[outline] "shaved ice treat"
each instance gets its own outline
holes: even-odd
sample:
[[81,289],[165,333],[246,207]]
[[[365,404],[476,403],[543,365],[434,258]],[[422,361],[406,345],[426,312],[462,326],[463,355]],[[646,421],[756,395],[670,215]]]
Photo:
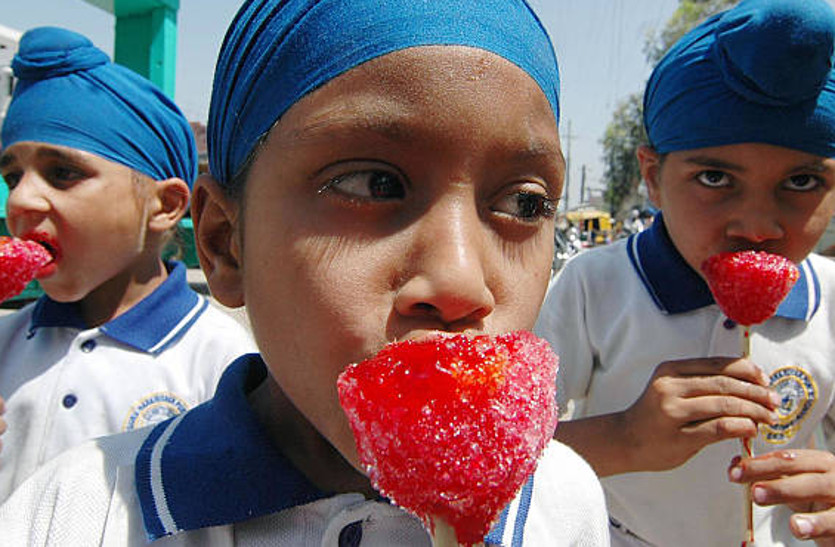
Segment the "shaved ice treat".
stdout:
[[438,336],[418,341],[391,342],[374,357],[347,367],[337,380],[340,401],[352,427],[360,460],[377,491],[419,518],[431,532],[437,518],[452,526],[459,542],[468,546],[481,542],[496,518],[534,471],[539,457],[552,437],[557,424],[555,384],[558,361],[547,342],[524,330],[495,336]]
[[[742,356],[747,358],[750,354],[750,342],[749,327],[763,322],[772,317],[799,277],[799,270],[792,262],[784,257],[762,251],[748,251],[720,253],[710,257],[702,263],[702,269],[715,300],[722,311],[728,318],[745,327],[743,333]],[[750,487],[746,489],[746,529],[742,547],[752,547],[754,543],[753,499]],[[743,438],[742,443],[744,456],[751,458],[753,454],[750,438]]]
[[762,251],[743,251],[716,254],[703,262],[702,268],[713,296],[720,308],[727,317],[739,324],[748,326],[761,323],[772,317],[799,277],[799,270],[792,262],[784,257]]
[[41,268],[52,260],[51,254],[42,246],[34,241],[23,240],[0,235],[0,303],[21,293]]

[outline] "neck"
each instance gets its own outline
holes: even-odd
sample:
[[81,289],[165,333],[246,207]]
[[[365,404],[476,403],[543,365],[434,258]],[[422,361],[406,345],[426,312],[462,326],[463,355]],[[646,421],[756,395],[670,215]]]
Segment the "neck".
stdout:
[[101,325],[123,314],[155,290],[167,278],[168,273],[161,259],[149,261],[147,266],[129,269],[110,279],[92,291],[79,302],[79,307],[83,318],[87,327],[93,327]]
[[269,377],[249,395],[249,401],[260,422],[267,432],[272,442],[295,467],[315,486],[323,492],[343,493],[352,492],[362,493],[368,498],[375,498],[376,494],[370,485],[368,479],[351,466],[345,459],[315,428],[298,410],[289,400],[272,378]]

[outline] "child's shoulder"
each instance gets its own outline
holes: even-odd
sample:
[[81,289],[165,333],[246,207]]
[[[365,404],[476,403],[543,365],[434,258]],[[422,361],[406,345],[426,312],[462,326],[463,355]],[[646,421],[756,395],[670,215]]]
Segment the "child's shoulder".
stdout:
[[241,354],[256,351],[256,346],[250,330],[246,314],[244,309],[221,309],[209,299],[206,298],[205,308],[202,312],[192,331],[197,336],[211,346],[221,345],[225,347],[232,347],[239,348]]
[[[574,544],[582,538],[583,545],[608,545],[608,517],[603,489],[598,478],[589,464],[570,447],[552,439],[541,457],[534,479],[533,501],[531,510],[535,512],[544,511],[544,523],[553,535],[554,531],[558,530],[566,544]],[[533,520],[529,524],[538,527],[537,521]]]
[[627,247],[630,238],[623,238],[608,244],[590,248],[583,251],[571,257],[565,264],[576,264],[572,267],[595,267],[599,264],[616,263],[628,260]]
[[632,267],[627,250],[627,239],[621,239],[603,246],[587,249],[572,257],[566,262],[556,276],[556,280],[563,279],[568,279],[585,284],[594,284],[596,279],[604,280],[611,279],[613,274],[623,269]]
[[806,259],[813,267],[818,275],[827,279],[835,279],[835,258],[821,255],[816,253],[811,253]]
[[[122,475],[132,482],[135,455],[152,429],[148,427],[92,440],[60,454],[27,479],[0,508],[0,529],[4,529],[4,539],[13,544],[26,544],[36,537],[60,537],[72,544],[98,544],[102,535],[118,476]],[[30,518],[20,518],[26,514]]]
[[7,309],[0,311],[0,353],[5,345],[15,339],[26,336],[30,329],[35,302],[28,304],[17,310]]

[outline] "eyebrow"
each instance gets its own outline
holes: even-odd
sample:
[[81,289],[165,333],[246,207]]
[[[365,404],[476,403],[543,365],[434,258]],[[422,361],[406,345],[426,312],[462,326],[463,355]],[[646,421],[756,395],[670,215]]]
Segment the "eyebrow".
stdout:
[[360,117],[350,116],[340,117],[308,123],[302,127],[291,132],[289,136],[294,142],[309,142],[333,140],[359,134],[374,133],[392,141],[399,142],[407,141],[416,137],[415,133],[403,124],[392,120],[384,116],[367,115]]
[[[312,122],[290,133],[289,137],[295,142],[310,142],[334,140],[350,136],[373,133],[395,143],[400,143],[421,138],[419,132],[412,129],[406,124],[393,120],[387,115],[369,115],[361,117],[347,116],[340,118]],[[564,157],[560,148],[552,145],[545,140],[532,136],[529,144],[513,154],[515,160],[522,161],[545,157],[556,156],[564,161]]]
[[691,156],[684,159],[685,163],[702,167],[714,168],[718,170],[737,171],[742,171],[746,170],[743,166],[724,160],[709,156],[700,156]]
[[44,148],[37,150],[36,154],[38,158],[54,159],[77,163],[84,163],[84,156],[81,154],[72,150],[61,150],[53,148]]
[[[697,156],[686,157],[684,161],[689,164],[726,171],[746,171],[746,167],[725,160],[709,156]],[[797,165],[788,170],[786,174],[804,173],[809,172],[824,173],[833,172],[833,167],[818,159]]]
[[[81,154],[71,150],[64,151],[53,148],[45,148],[36,150],[36,155],[38,158],[55,159],[78,164],[84,163],[84,156]],[[0,168],[4,168],[11,164],[16,160],[16,156],[12,152],[7,152],[0,156]]]

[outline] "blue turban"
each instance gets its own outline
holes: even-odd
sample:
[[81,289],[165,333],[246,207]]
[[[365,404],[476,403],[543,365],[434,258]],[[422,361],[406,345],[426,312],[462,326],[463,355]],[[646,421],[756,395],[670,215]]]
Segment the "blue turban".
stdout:
[[683,37],[658,64],[648,82],[644,100],[644,120],[651,145],[660,153],[750,142],[770,144],[802,151],[824,157],[835,157],[835,77],[832,72],[835,37],[835,14],[825,0],[743,0],[736,7],[712,17]]
[[2,129],[1,139],[4,147],[23,141],[35,141],[82,150],[131,168],[156,180],[179,178],[191,185],[196,177],[197,153],[193,135],[189,124],[177,106],[149,81],[130,70],[114,63],[85,37],[69,30],[52,27],[41,27],[25,32],[11,66],[18,80]]
[[208,124],[208,147],[211,174],[222,184],[229,184],[245,162],[257,142],[284,113],[303,96],[357,65],[385,54],[415,46],[432,45],[462,45],[483,49],[505,58],[527,72],[538,84],[550,102],[556,119],[558,115],[559,74],[553,47],[541,23],[524,0],[249,0],[242,6],[227,32],[216,67]]

